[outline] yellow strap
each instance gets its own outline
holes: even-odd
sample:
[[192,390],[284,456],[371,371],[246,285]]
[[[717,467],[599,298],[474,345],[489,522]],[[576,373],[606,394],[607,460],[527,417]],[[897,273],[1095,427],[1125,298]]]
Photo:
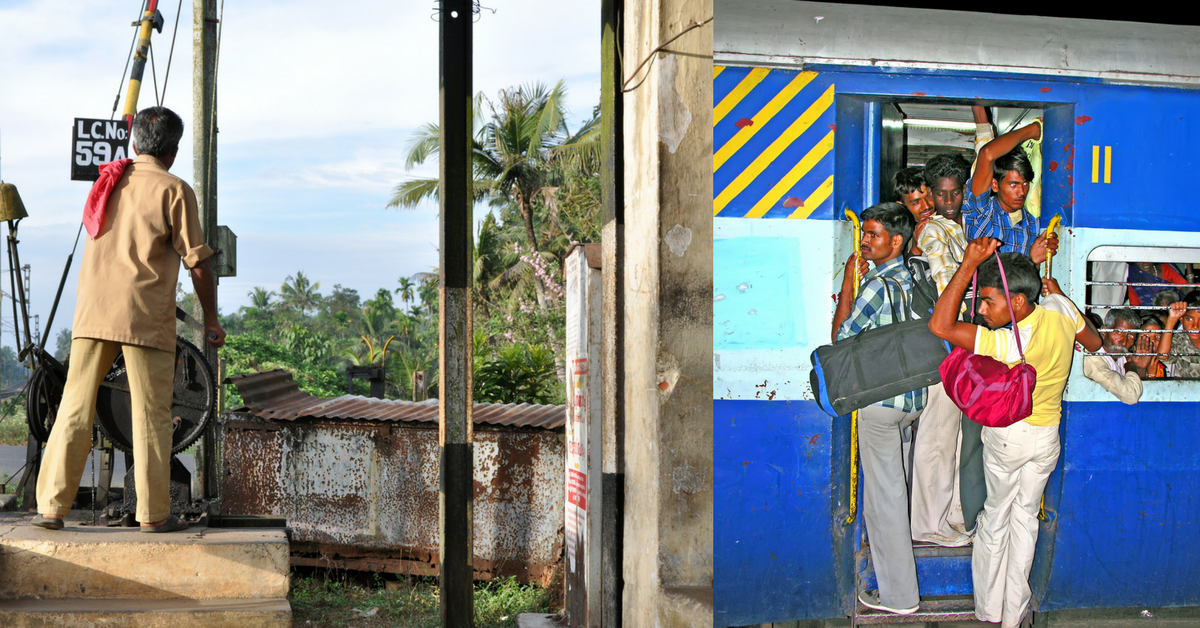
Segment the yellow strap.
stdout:
[[[850,474],[850,503],[849,515],[846,521],[846,525],[853,524],[857,517],[858,485],[857,461],[858,457],[857,428],[858,410],[851,412]],[[856,256],[860,255],[861,227],[858,216],[851,210],[847,208],[844,215],[853,224],[853,245]],[[855,299],[858,295],[860,279],[857,259],[854,268],[855,279],[853,293]]]

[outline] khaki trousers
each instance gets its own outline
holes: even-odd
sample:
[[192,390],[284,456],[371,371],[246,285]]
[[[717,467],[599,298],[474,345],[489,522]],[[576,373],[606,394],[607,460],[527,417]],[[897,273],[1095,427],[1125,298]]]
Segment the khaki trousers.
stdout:
[[972,568],[976,618],[986,622],[1000,622],[1002,628],[1016,628],[1028,610],[1031,594],[1029,579],[1039,530],[1038,513],[1041,498],[1051,472],[1055,469],[1060,452],[1059,426],[1036,426],[1020,421],[1006,428],[981,428],[987,489],[987,499],[978,524],[972,556]]
[[92,426],[99,386],[119,353],[124,353],[131,399],[134,467],[137,496],[136,520],[145,523],[166,519],[170,513],[169,477],[173,428],[171,413],[175,359],[172,352],[102,340],[77,338],[72,341],[68,376],[62,400],[47,444],[43,453],[37,489],[38,509],[43,514],[68,515],[75,499],[91,446]]
[[970,542],[970,536],[956,529],[951,524],[964,524],[958,484],[959,454],[962,413],[946,393],[942,383],[928,387],[927,402],[919,420],[914,446],[913,478],[910,492],[911,506],[911,531],[913,540],[930,542],[947,546],[961,546]]

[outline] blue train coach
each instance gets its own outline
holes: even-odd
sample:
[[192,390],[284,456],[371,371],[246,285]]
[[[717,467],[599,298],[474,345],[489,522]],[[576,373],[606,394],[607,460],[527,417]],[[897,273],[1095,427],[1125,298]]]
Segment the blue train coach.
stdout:
[[[1075,303],[1092,311],[1120,302],[1102,296],[1125,291],[1120,280],[1101,283],[1098,268],[1141,262],[1170,263],[1186,272],[1200,262],[1200,181],[1200,28],[765,0],[717,0],[714,55],[714,503],[715,616],[718,627],[847,616],[863,621],[854,597],[874,579],[858,508],[848,417],[832,418],[816,407],[809,385],[809,353],[827,341],[844,262],[852,251],[852,228],[842,215],[890,198],[890,173],[944,151],[973,156],[971,105],[985,105],[1001,133],[1036,116],[1044,119],[1038,216],[1044,228],[1056,214],[1062,218],[1061,247],[1051,270]],[[1048,485],[1031,583],[1035,610],[1200,606],[1200,380],[1146,380],[1140,403],[1125,406],[1084,376],[1076,358],[1064,400],[1061,460]],[[970,616],[970,549],[916,548],[922,598],[947,600],[944,617]]]

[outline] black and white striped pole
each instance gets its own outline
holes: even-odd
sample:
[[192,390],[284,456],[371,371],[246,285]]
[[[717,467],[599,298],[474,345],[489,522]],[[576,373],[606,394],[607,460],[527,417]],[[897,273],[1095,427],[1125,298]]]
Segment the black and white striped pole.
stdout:
[[473,254],[472,229],[471,105],[472,101],[472,0],[442,0],[440,4],[440,259],[439,331],[440,460],[440,541],[439,552],[441,625],[446,628],[469,628],[473,626],[473,561],[472,548],[473,482],[472,367],[471,274]]

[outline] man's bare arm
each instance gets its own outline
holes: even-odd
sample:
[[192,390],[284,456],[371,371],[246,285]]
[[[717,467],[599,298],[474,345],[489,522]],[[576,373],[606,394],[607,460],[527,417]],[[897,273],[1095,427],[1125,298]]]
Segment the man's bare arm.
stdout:
[[1041,138],[1041,122],[1034,123],[1000,136],[985,145],[979,152],[976,164],[976,169],[972,177],[970,184],[971,193],[975,196],[980,196],[990,190],[993,179],[992,165],[995,160],[1011,151],[1026,140],[1037,139]]
[[189,270],[194,291],[203,309],[206,340],[212,348],[219,348],[225,344],[225,332],[219,323],[216,304],[216,287],[215,278],[210,267],[209,260],[205,259]]

